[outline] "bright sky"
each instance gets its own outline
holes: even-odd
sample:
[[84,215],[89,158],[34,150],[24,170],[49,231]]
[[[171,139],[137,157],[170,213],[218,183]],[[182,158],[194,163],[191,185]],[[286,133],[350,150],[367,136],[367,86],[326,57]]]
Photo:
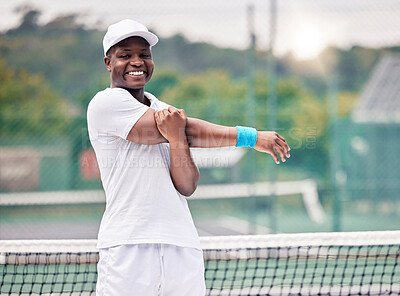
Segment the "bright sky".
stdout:
[[[249,3],[253,4],[255,9],[255,27],[259,49],[267,49],[269,42],[269,1],[265,0],[152,0],[141,1],[125,0],[102,1],[96,0],[70,0],[66,1],[54,0],[0,0],[0,30],[3,31],[18,24],[20,16],[14,11],[17,6],[29,4],[43,12],[40,22],[46,22],[59,14],[80,13],[82,22],[90,26],[96,26],[104,31],[109,24],[125,18],[133,18],[152,28],[161,37],[166,37],[176,33],[183,33],[189,40],[210,42],[222,47],[245,48],[249,44],[246,8]],[[276,52],[281,55],[291,51],[300,59],[313,58],[328,45],[343,47],[358,45],[374,47],[400,45],[400,0],[278,0],[278,16],[276,44]]]

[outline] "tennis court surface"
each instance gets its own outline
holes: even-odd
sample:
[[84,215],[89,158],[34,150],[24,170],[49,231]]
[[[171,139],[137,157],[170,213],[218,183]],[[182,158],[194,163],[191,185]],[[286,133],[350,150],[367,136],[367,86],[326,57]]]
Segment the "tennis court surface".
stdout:
[[[204,252],[207,295],[400,295],[400,231],[317,233],[211,237],[200,237]],[[95,240],[0,240],[0,295],[95,295],[97,252]]]

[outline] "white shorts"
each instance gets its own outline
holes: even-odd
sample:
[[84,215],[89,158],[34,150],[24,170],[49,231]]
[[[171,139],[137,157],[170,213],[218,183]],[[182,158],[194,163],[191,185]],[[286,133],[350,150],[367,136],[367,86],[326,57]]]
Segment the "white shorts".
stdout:
[[96,296],[181,296],[204,296],[206,290],[205,286],[203,254],[201,250],[190,248],[186,248],[164,244],[135,244],[133,245],[120,245],[112,248],[100,249],[100,259],[97,267],[98,271],[98,277],[96,291]]

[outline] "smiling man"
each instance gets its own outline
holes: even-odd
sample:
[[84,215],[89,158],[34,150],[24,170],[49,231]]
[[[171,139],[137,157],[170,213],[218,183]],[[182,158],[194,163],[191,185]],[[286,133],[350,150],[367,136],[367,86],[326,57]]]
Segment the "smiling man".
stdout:
[[132,20],[124,20],[110,26],[103,39],[104,61],[107,69],[110,73],[110,87],[97,93],[88,106],[88,127],[90,139],[96,155],[106,196],[106,209],[102,219],[98,236],[98,247],[100,251],[96,296],[168,295],[175,296],[204,296],[205,288],[203,258],[198,236],[185,197],[189,196],[196,190],[199,172],[191,157],[189,147],[201,147],[246,146],[271,154],[276,163],[289,156],[289,148],[284,139],[277,133],[242,127],[227,127],[192,118],[187,118],[185,112],[168,105],[143,89],[150,80],[154,70],[151,48],[159,39],[143,25]]

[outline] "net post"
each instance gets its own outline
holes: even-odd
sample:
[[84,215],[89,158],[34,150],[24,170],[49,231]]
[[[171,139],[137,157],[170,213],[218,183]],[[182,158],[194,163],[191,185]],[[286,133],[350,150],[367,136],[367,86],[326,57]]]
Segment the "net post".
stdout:
[[[277,127],[277,120],[276,116],[277,112],[277,100],[276,63],[274,55],[274,50],[276,33],[277,13],[277,7],[276,0],[270,0],[270,11],[269,17],[270,17],[269,40],[268,63],[268,105],[267,107],[268,121],[267,125],[270,130],[275,130]],[[276,208],[276,200],[275,189],[276,175],[277,171],[273,164],[269,168],[269,179],[271,183],[272,190],[269,202],[269,215],[270,217],[269,226],[273,233],[277,233]]]

